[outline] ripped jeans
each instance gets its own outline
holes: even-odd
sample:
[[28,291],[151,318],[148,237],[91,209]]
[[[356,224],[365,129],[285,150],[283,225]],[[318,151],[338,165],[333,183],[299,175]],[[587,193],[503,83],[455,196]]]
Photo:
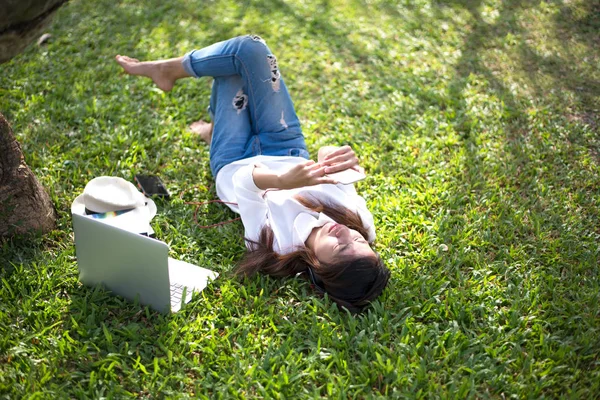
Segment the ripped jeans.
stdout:
[[183,66],[187,73],[195,77],[209,76],[214,77],[210,102],[210,110],[213,118],[214,126],[210,149],[210,167],[215,178],[223,166],[238,160],[259,155],[309,157],[299,121],[294,109],[293,103],[281,76],[276,59],[262,39],[258,36],[248,35],[217,43],[202,49],[189,52],[184,56]]

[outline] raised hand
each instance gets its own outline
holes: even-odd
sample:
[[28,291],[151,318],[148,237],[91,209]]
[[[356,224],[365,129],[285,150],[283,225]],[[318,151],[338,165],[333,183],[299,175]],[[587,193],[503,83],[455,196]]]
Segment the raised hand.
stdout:
[[347,145],[335,149],[329,148],[326,148],[327,154],[320,158],[320,162],[325,168],[325,174],[330,174],[342,171],[351,168],[364,174],[364,168],[359,166],[358,159],[355,153],[351,147]]
[[335,179],[325,176],[325,171],[326,167],[312,160],[309,160],[305,162],[294,166],[284,173],[279,175],[279,180],[278,187],[281,189],[290,189],[321,184],[333,184],[337,183]]

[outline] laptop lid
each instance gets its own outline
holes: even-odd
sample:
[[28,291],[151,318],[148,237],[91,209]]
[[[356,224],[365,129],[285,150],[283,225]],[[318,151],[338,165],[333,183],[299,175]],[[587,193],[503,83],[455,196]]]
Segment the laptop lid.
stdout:
[[139,302],[162,312],[170,312],[170,292],[168,262],[168,247],[165,243],[142,235],[117,228],[83,215],[73,214],[73,223],[75,235],[76,253],[80,275],[80,281],[86,285],[102,284],[111,291],[133,301],[139,295]]

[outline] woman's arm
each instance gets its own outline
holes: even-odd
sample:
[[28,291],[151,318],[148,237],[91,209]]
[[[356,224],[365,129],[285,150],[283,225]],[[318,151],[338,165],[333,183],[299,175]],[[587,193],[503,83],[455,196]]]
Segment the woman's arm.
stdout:
[[258,241],[262,227],[263,227],[267,218],[268,208],[263,195],[264,191],[257,187],[254,182],[252,176],[253,170],[256,169],[253,165],[248,165],[241,168],[233,175],[232,180],[233,188],[238,205],[239,211],[245,230],[245,238],[254,241]]
[[295,165],[285,172],[281,173],[275,172],[258,163],[253,170],[252,175],[255,184],[258,188],[263,190],[270,189],[290,189],[321,184],[334,184],[338,182],[335,179],[325,176],[325,166],[310,160],[296,165]]
[[270,169],[262,164],[248,165],[239,169],[233,176],[233,186],[243,224],[245,228],[245,237],[252,241],[257,241],[267,218],[268,208],[263,196],[264,190],[272,188],[285,189],[314,185],[320,183],[334,183],[334,179],[315,175],[322,175],[323,167],[318,166],[314,161],[306,161],[292,167],[288,171],[281,173]]
[[259,189],[264,190],[272,188],[279,188],[280,181],[279,174],[272,170],[257,163],[253,169],[252,176],[254,183]]

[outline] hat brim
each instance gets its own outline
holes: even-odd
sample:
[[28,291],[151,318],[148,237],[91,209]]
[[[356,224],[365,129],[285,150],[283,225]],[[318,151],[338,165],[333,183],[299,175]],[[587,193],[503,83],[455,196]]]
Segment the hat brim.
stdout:
[[[82,194],[77,196],[73,202],[71,206],[71,210],[72,214],[86,215],[85,208],[84,199],[84,195]],[[144,207],[137,207],[140,208],[148,208],[148,212],[151,220],[157,213],[157,209],[155,204],[153,200],[147,197],[145,198],[146,204]]]

